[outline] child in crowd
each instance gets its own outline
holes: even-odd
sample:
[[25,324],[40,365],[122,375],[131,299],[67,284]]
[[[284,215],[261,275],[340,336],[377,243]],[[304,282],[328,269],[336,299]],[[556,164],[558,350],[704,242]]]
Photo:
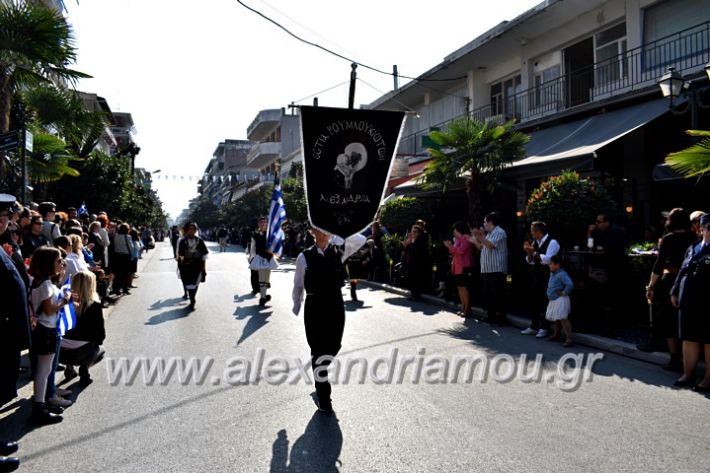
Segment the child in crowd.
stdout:
[[562,341],[561,329],[564,329],[565,335],[565,341],[563,346],[570,348],[573,344],[571,322],[567,319],[571,310],[571,304],[569,296],[573,289],[574,285],[571,279],[564,269],[561,268],[561,259],[557,254],[551,257],[549,266],[551,272],[547,289],[547,295],[549,300],[546,315],[546,319],[554,322],[554,334],[548,339],[552,341]]
[[58,249],[46,246],[37,249],[32,256],[29,272],[33,279],[31,284],[29,301],[33,318],[32,347],[33,354],[36,358],[36,366],[34,372],[34,391],[32,419],[37,424],[47,424],[61,422],[62,418],[61,414],[62,410],[60,406],[49,406],[45,403],[49,376],[53,375],[52,370],[56,353],[57,338],[58,312],[66,305],[72,303],[71,294],[63,294],[61,290],[52,283],[52,279],[63,272],[64,261]]
[[60,351],[60,362],[67,364],[64,377],[69,380],[77,375],[72,365],[79,365],[80,385],[89,385],[92,381],[89,372],[89,367],[103,359],[104,352],[100,347],[105,338],[104,318],[99,296],[96,292],[96,276],[89,271],[81,271],[72,276],[71,287],[72,293],[78,295],[79,305],[76,311],[77,320],[74,328],[66,333],[61,342]]

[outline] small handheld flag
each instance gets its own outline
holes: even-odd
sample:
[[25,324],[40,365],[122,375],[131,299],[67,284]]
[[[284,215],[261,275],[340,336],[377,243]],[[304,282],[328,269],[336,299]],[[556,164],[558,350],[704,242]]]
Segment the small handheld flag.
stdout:
[[[60,335],[64,336],[66,332],[72,329],[76,326],[76,315],[73,302],[70,302],[62,307],[59,312],[59,317],[57,329]],[[61,288],[62,294],[57,300],[58,303],[67,293],[71,293],[70,278],[67,278]]]
[[284,238],[284,233],[281,227],[286,218],[286,212],[283,199],[283,195],[281,189],[279,176],[277,174],[274,180],[274,190],[272,196],[270,209],[268,218],[267,239],[267,248],[277,256],[281,256]]
[[89,213],[87,208],[85,202],[82,201],[82,203],[77,213],[79,214],[77,215],[81,215],[85,214],[88,215]]

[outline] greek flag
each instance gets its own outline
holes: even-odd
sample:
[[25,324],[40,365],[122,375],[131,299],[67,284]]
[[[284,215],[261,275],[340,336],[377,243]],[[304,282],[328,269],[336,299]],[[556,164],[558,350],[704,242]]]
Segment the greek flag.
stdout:
[[[60,335],[64,336],[66,332],[72,329],[76,326],[76,316],[74,304],[70,302],[62,307],[59,312],[58,328],[57,328]],[[61,288],[62,294],[57,301],[61,300],[62,297],[66,297],[66,294],[71,292],[70,282],[70,278],[67,278]]]
[[281,227],[286,218],[286,213],[279,178],[277,174],[274,180],[274,190],[272,196],[270,209],[268,218],[267,241],[267,248],[278,256],[281,256],[284,238],[284,233]]
[[89,215],[88,209],[87,208],[85,202],[82,202],[82,203],[77,213],[79,215],[80,215],[84,214]]

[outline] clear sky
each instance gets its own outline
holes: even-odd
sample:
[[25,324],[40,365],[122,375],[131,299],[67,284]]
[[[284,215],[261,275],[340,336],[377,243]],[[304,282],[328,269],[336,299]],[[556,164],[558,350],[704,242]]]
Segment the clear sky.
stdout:
[[[154,182],[167,211],[175,218],[196,194],[196,178],[202,174],[219,142],[225,139],[246,139],[246,129],[260,110],[285,107],[292,102],[309,105],[316,92],[321,106],[347,107],[350,63],[300,42],[233,0],[204,0],[200,2],[180,0],[82,0],[76,3],[67,0],[68,20],[74,27],[78,50],[77,69],[94,77],[80,82],[78,89],[105,97],[113,111],[131,112],[138,133],[133,137],[141,149],[135,164],[150,171],[162,170]],[[355,0],[243,0],[246,4],[266,14],[300,36],[357,61],[389,72],[395,63],[401,75],[416,77],[441,62],[444,57],[504,20],[510,20],[537,4],[540,0],[500,0],[494,3],[480,0]],[[355,104],[370,103],[393,88],[393,78],[359,67],[357,76],[374,88],[357,81]],[[317,93],[342,83],[329,92]]]

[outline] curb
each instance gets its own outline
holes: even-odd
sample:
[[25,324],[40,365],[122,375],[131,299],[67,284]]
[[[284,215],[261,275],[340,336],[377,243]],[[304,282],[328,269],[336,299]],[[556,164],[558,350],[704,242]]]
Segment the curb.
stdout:
[[[670,358],[669,354],[661,352],[645,352],[641,351],[633,344],[623,341],[595,335],[579,333],[575,333],[573,338],[575,343],[623,356],[654,364],[661,365],[668,363]],[[409,290],[385,284],[360,279],[360,283],[373,288],[385,290],[385,291],[407,297],[411,295]],[[434,296],[423,294],[422,297],[425,301],[430,303],[452,311],[459,311],[459,306],[455,304]],[[522,329],[528,327],[530,322],[529,319],[509,314],[507,320],[511,326]],[[473,307],[472,310],[476,315],[484,315],[485,311],[479,307]]]

